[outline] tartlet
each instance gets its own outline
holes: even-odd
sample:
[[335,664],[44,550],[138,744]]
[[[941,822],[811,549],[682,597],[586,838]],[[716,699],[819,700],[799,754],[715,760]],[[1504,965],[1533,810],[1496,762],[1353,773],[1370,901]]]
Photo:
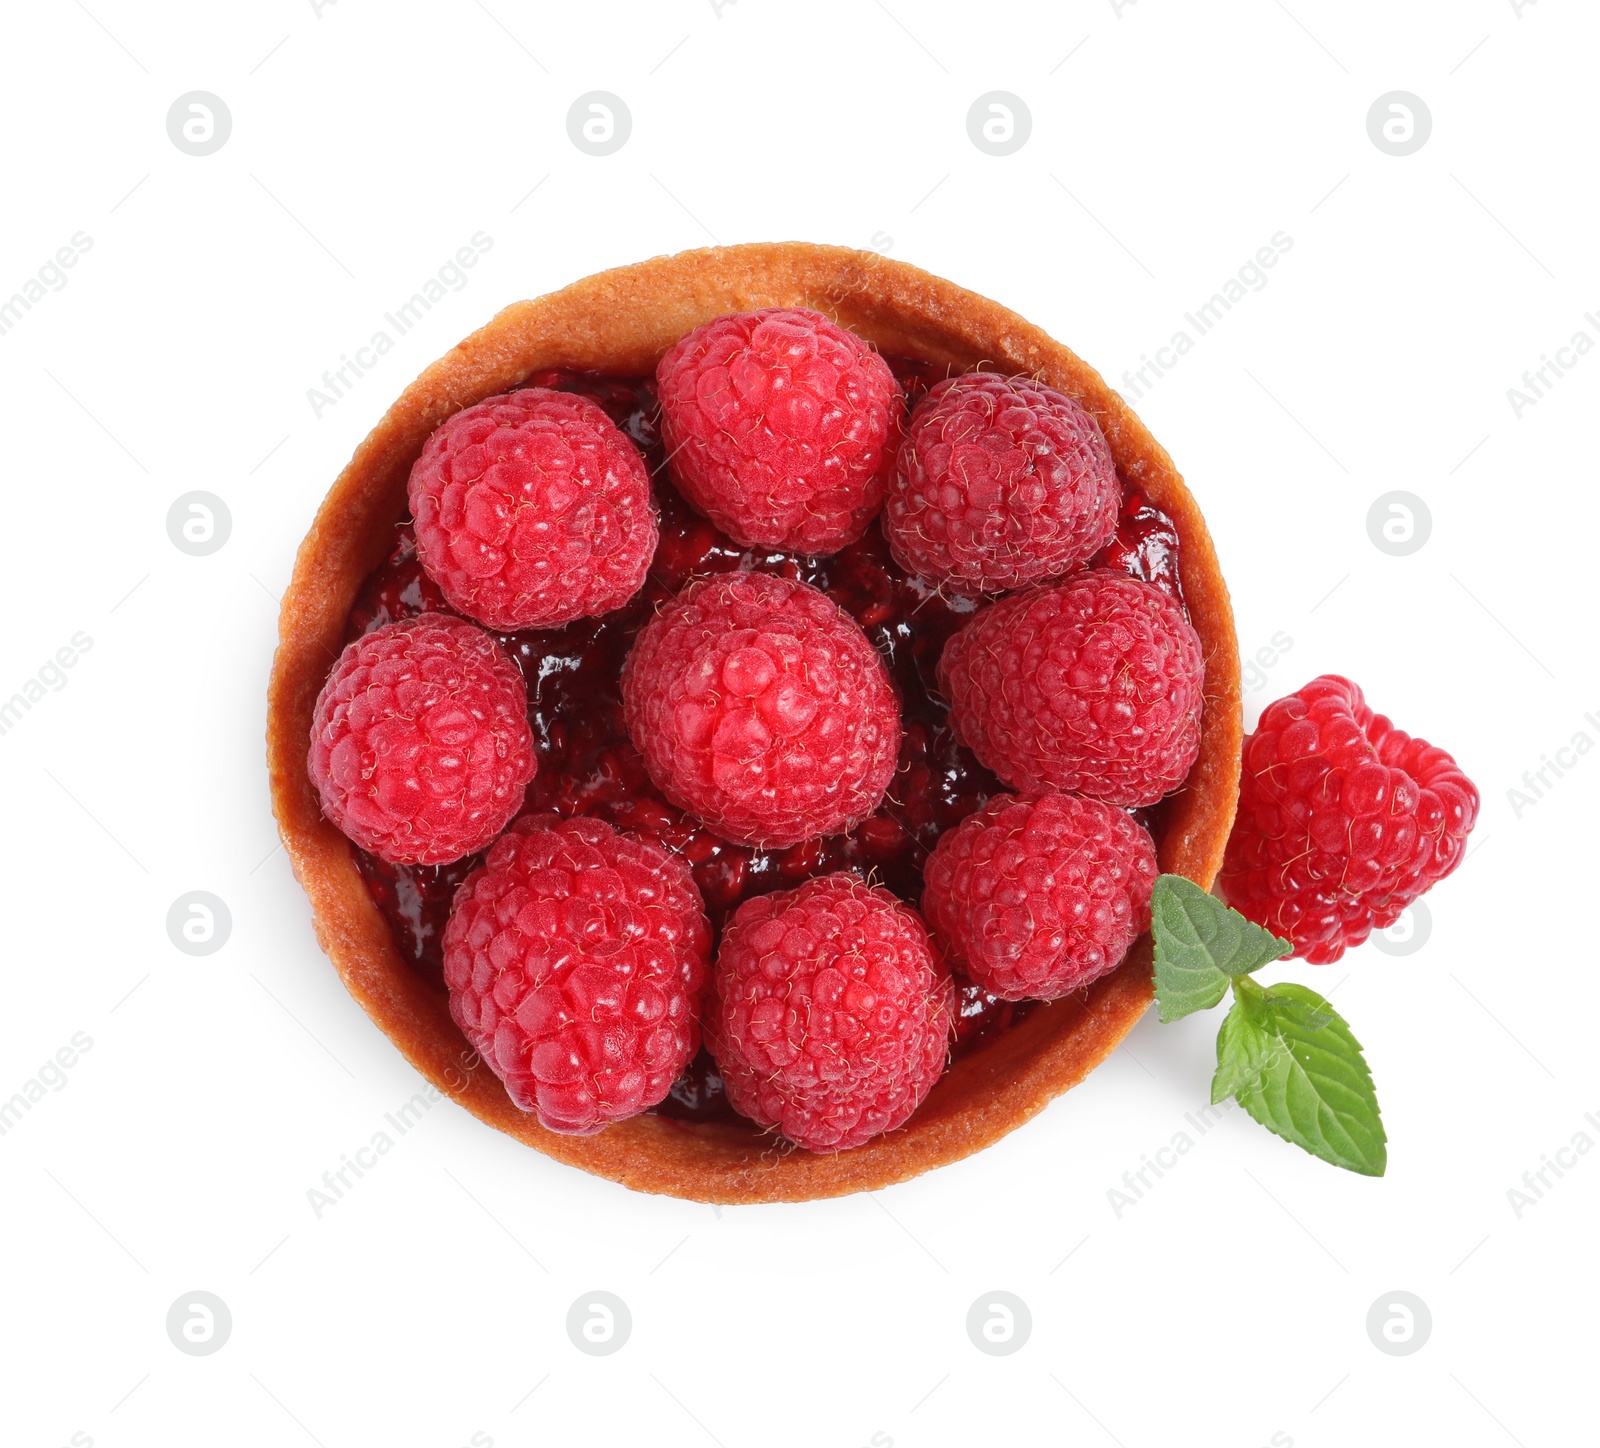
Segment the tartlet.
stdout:
[[1199,757],[1183,788],[1165,803],[1156,838],[1160,868],[1209,887],[1221,863],[1237,799],[1242,734],[1237,646],[1229,597],[1203,517],[1168,455],[1116,393],[1075,354],[1008,309],[913,267],[869,253],[801,242],[700,249],[602,272],[544,297],[511,305],[423,372],[385,414],[335,481],[301,547],[283,603],[268,702],[268,757],[274,813],[294,872],[310,899],[317,936],[350,993],[423,1076],[483,1121],[556,1159],[639,1190],[725,1204],[816,1199],[887,1186],[971,1154],[1021,1125],[1100,1063],[1136,1023],[1151,1000],[1151,941],[1141,937],[1120,967],[1080,995],[1045,1004],[954,1061],[907,1125],[847,1151],[824,1155],[789,1148],[747,1124],[684,1121],[646,1113],[584,1138],[553,1133],[513,1105],[495,1074],[475,1056],[450,1017],[447,996],[403,960],[344,835],[324,817],[306,766],[306,741],[318,692],[344,640],[348,616],[364,582],[393,547],[395,526],[407,515],[407,475],[431,432],[451,414],[550,369],[593,370],[620,376],[646,375],[685,332],[720,315],[774,306],[814,308],[888,353],[950,366],[1032,375],[1074,398],[1100,422],[1122,479],[1170,517],[1179,532],[1182,593],[1206,655],[1206,692]]

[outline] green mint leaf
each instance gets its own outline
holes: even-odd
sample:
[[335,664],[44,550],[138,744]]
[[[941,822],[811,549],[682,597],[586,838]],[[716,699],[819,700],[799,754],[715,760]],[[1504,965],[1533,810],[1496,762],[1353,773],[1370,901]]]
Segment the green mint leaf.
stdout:
[[1232,1094],[1252,1117],[1273,1132],[1327,1162],[1364,1175],[1383,1176],[1386,1165],[1386,1137],[1372,1080],[1359,1044],[1346,1023],[1324,998],[1299,984],[1283,983],[1265,988],[1246,978],[1234,980],[1235,1001],[1218,1034],[1218,1067],[1212,1089],[1213,1104]]
[[1183,876],[1163,874],[1156,880],[1151,901],[1154,950],[1154,980],[1159,1019],[1165,1023],[1216,1005],[1224,998],[1233,976],[1246,975],[1289,952],[1292,945],[1249,921]]
[[1223,1021],[1217,1037],[1217,1069],[1212,1082],[1211,1101],[1213,1105],[1248,1091],[1274,1067],[1283,1047],[1274,1038],[1257,999],[1259,991],[1240,990]]

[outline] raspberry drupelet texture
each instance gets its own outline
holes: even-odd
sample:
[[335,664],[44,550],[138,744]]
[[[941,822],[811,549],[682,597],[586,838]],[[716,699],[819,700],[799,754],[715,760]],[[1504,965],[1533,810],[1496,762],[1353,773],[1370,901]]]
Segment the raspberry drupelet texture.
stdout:
[[487,846],[519,809],[536,764],[523,677],[492,637],[472,624],[444,613],[432,613],[389,625],[350,642],[334,664],[315,705],[307,764],[326,817],[363,849],[389,862],[430,865],[454,861]]
[[1405,908],[1459,865],[1480,806],[1478,791],[1447,752],[1405,733],[1366,705],[1361,690],[1348,679],[1327,674],[1267,708],[1244,747],[1239,806],[1226,854],[1221,883],[1229,903],[1248,918],[1294,944],[1293,954],[1316,964],[1331,963],[1371,933],[1393,924]]
[[689,585],[642,630],[623,667],[621,683],[626,728],[656,786],[673,802],[734,843],[779,847],[851,829],[876,809],[894,773],[900,741],[900,711],[885,665],[859,626],[828,597],[807,584],[765,574],[743,572],[714,576]]
[[779,548],[812,555],[832,553],[860,538],[880,507],[901,424],[902,393],[887,364],[864,341],[815,312],[796,308],[775,308],[719,318],[690,332],[665,354],[657,369],[663,435],[673,479],[693,505],[740,545]]
[[945,645],[938,673],[957,735],[999,779],[1028,794],[1059,789],[1127,808],[1152,804],[1182,783],[1198,755],[1204,684],[1203,647],[1178,602],[1161,589],[1113,570],[1096,569],[989,604]]
[[945,1066],[953,1025],[954,987],[915,912],[884,889],[869,887],[852,874],[842,872],[813,878],[798,888],[748,900],[727,924],[718,954],[706,1011],[707,1043],[720,1068],[729,1099],[739,1113],[814,1152],[849,1149],[902,1124],[924,1099]]
[[1004,999],[1053,999],[1081,989],[1114,969],[1149,923],[1151,893],[1158,872],[1154,845],[1148,832],[1123,811],[1094,800],[1052,793],[1030,800],[1001,794],[940,839],[925,868],[923,913],[950,963],[987,991]]
[[487,399],[450,417],[430,436],[410,475],[408,491],[421,561],[454,609],[496,630],[552,627],[620,607],[642,586],[656,546],[658,529],[646,467],[638,451],[596,403],[586,397],[534,387]]
[[1121,493],[1109,447],[1097,422],[1083,407],[1059,391],[1027,378],[970,372],[935,385],[915,408],[886,497],[883,527],[895,559],[909,571],[965,595],[1005,591],[1060,578],[1089,560],[1116,532]]
[[539,814],[520,818],[458,890],[443,942],[444,972],[453,1020],[504,1083],[513,1102],[553,1131],[585,1135],[661,1102],[698,1048],[700,1000],[708,974],[710,935],[702,903],[687,865],[663,849],[592,819]]

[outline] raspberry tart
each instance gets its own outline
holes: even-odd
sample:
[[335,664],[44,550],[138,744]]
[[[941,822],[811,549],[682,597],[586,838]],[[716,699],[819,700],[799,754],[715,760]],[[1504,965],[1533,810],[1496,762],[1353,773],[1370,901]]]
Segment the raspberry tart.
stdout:
[[1150,1003],[1149,883],[1155,867],[1209,887],[1222,863],[1239,786],[1241,731],[1237,650],[1228,596],[1202,516],[1168,456],[1091,367],[1013,312],[910,266],[846,249],[789,243],[706,249],[622,267],[506,310],[422,374],[392,406],[333,485],[297,557],[269,691],[268,748],[275,816],[323,946],[352,995],[425,1077],[484,1121],[553,1157],[636,1189],[719,1203],[804,1200],[879,1188],[973,1153],[1023,1123],[1108,1056]]

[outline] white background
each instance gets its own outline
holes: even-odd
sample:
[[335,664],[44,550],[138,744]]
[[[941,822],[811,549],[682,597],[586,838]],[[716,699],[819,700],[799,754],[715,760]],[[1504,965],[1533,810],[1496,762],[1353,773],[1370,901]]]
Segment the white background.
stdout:
[[[80,630],[93,645],[0,740],[6,948],[0,1098],[82,1031],[94,1044],[0,1141],[2,1437],[7,1444],[191,1445],[866,1444],[1566,1444],[1590,1436],[1600,1151],[1581,1156],[1518,1216],[1507,1193],[1581,1132],[1600,1145],[1589,896],[1600,750],[1517,810],[1507,792],[1580,731],[1600,742],[1592,592],[1597,354],[1589,354],[1517,418],[1505,394],[1597,309],[1593,10],[1572,0],[1333,4],[1331,0],[1021,4],[580,3],[261,0],[251,5],[55,0],[6,12],[0,297],[18,289],[80,230],[93,245],[0,342],[7,549],[0,699],[20,690]],[[1431,897],[1432,937],[1405,957],[1363,948],[1334,968],[1271,968],[1331,992],[1369,1051],[1391,1140],[1388,1178],[1367,1181],[1315,1162],[1234,1112],[1119,1218],[1107,1195],[1206,1099],[1217,1015],[1139,1028],[1091,1080],[983,1155],[869,1198],[731,1210],[644,1197],[551,1163],[442,1102],[320,1220],[306,1194],[420,1085],[321,956],[269,817],[262,730],[277,600],[317,501],[361,437],[415,373],[501,307],[610,265],[716,241],[799,238],[878,247],[1016,307],[1118,381],[1279,230],[1294,242],[1272,272],[1136,404],[1187,475],[1219,543],[1247,656],[1281,632],[1293,646],[1251,679],[1248,715],[1325,669],[1349,672],[1400,725],[1450,747],[1484,792],[1467,864]],[[467,280],[319,419],[306,394],[477,231],[494,242]],[[563,1327],[570,1303],[601,1288],[630,1305],[632,1338],[612,1357],[580,1355]],[[173,1299],[203,1288],[229,1304],[233,1334],[212,1357],[177,1352],[163,1325]],[[982,1355],[964,1330],[973,1299],[1002,1289],[1029,1304],[1033,1335],[1013,1356]],[[620,152],[595,159],[568,141],[567,107],[591,89],[623,97],[634,127]],[[233,933],[219,953],[194,959],[168,942],[167,908],[192,889],[227,901]],[[220,552],[192,558],[168,541],[168,506],[195,488],[226,499],[233,532]],[[167,138],[168,106],[196,88],[226,100],[233,134],[215,155],[187,156]],[[992,89],[1021,96],[1033,116],[1027,145],[996,159],[968,141],[967,108]],[[1411,1357],[1378,1352],[1364,1327],[1371,1303],[1400,1288],[1429,1305],[1432,1337]],[[1433,530],[1420,552],[1391,558],[1368,540],[1368,507],[1395,488],[1425,499]],[[1368,139],[1367,109],[1392,89],[1422,96],[1434,120],[1426,146],[1397,159]]]

